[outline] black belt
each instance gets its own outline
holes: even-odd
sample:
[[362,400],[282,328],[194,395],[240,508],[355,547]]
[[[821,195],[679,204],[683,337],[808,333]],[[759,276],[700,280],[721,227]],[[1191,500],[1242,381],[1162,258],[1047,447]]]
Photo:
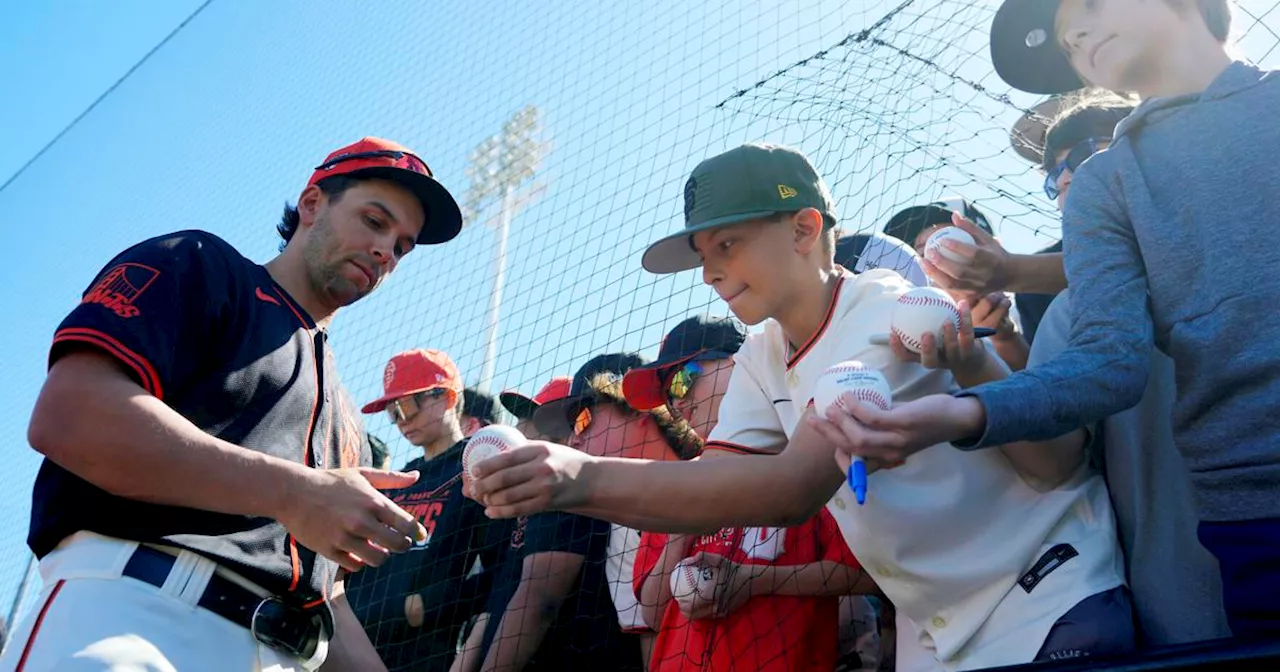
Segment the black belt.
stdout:
[[[287,604],[273,596],[263,597],[215,573],[211,576],[203,593],[198,601],[198,606],[250,631],[257,640],[307,661],[315,654],[319,643],[328,640],[332,632],[332,623],[327,606],[322,605],[309,610]],[[124,567],[122,575],[150,584],[158,588],[164,585],[177,560],[175,556],[144,545],[139,545]]]

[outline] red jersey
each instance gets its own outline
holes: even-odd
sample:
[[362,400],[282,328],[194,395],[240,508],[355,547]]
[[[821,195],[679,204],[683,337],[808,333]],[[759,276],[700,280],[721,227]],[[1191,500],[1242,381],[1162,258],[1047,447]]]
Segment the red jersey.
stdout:
[[[673,599],[663,614],[650,665],[651,672],[721,671],[748,670],[764,672],[831,672],[837,661],[838,613],[839,597],[806,597],[766,595],[750,598],[725,618],[688,621]],[[728,528],[695,540],[689,555],[705,552],[721,555],[738,564],[787,566],[800,565],[826,560],[860,568],[826,508],[800,526],[789,528]],[[638,597],[646,577],[657,565],[667,540],[666,534],[643,533],[634,566],[633,587]]]

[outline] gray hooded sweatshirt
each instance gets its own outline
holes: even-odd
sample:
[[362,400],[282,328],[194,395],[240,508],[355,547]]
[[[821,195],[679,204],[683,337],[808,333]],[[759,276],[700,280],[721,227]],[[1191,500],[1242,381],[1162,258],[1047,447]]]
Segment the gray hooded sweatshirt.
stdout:
[[1205,521],[1233,521],[1280,517],[1280,246],[1268,241],[1280,223],[1280,72],[1269,72],[1234,62],[1200,94],[1146,100],[1118,126],[1112,146],[1088,160],[1075,172],[1063,218],[1064,253],[1074,322],[1067,350],[1044,364],[959,394],[977,396],[985,406],[988,425],[978,441],[955,443],[964,450],[1023,440],[1048,440],[1136,405],[1144,389],[1153,344],[1176,362],[1176,400],[1172,416],[1175,444],[1188,463],[1198,512]]

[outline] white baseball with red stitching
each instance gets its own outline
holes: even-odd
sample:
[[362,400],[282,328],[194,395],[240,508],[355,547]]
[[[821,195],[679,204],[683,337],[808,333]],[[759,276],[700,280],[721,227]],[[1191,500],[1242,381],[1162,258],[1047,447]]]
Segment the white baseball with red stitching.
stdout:
[[813,402],[817,413],[824,414],[829,407],[833,405],[845,408],[841,395],[846,392],[850,393],[858,400],[888,411],[891,405],[892,393],[888,382],[880,372],[857,361],[845,361],[829,367],[815,383]]
[[513,427],[501,425],[491,425],[476,432],[468,441],[462,455],[462,467],[469,477],[474,479],[475,475],[473,471],[474,466],[485,460],[529,442],[520,431]]
[[714,600],[714,594],[717,571],[715,567],[701,563],[693,558],[686,558],[676,565],[672,573],[670,581],[671,595],[684,610],[691,611],[698,602],[710,602]]
[[924,333],[934,333],[940,348],[942,341],[942,329],[944,324],[950,320],[958,330],[960,322],[960,315],[955,301],[945,291],[931,287],[917,287],[909,290],[899,297],[891,318],[891,331],[899,337],[907,348],[917,354],[922,353],[923,347],[919,339]]
[[950,250],[941,243],[947,239],[976,247],[976,241],[969,233],[955,226],[949,226],[937,230],[928,238],[924,247],[926,254],[931,250],[937,250],[941,256],[952,261],[964,261],[963,257]]

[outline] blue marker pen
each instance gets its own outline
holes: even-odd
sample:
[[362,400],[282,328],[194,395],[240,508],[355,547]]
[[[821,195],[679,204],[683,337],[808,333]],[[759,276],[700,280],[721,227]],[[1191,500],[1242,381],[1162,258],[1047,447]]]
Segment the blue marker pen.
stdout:
[[859,505],[864,505],[867,491],[867,475],[865,461],[860,457],[852,457],[852,459],[847,476],[849,486],[853,491]]

